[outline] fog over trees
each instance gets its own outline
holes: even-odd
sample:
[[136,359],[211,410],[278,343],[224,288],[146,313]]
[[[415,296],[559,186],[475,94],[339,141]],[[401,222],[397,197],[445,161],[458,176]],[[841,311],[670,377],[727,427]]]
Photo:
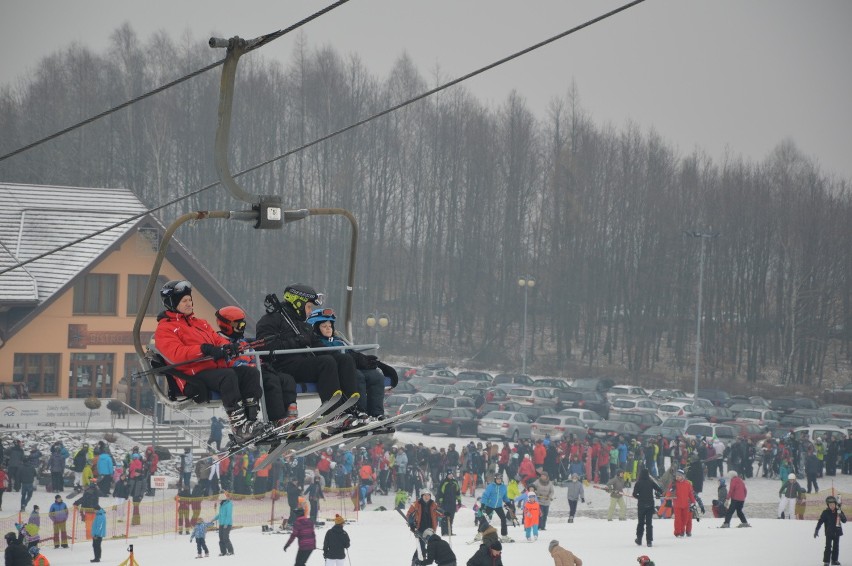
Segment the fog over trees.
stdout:
[[[582,109],[582,84],[553,103],[545,116],[535,116],[527,106],[520,87],[496,107],[485,106],[462,87],[454,87],[237,179],[251,194],[281,194],[286,207],[343,207],[352,211],[360,223],[355,326],[359,341],[373,341],[362,320],[371,310],[389,314],[390,328],[379,336],[384,352],[520,370],[524,293],[517,279],[530,274],[527,366],[530,373],[571,376],[594,371],[641,382],[653,375],[692,380],[701,240],[684,236],[684,231],[718,232],[720,237],[705,242],[701,378],[707,383],[770,381],[814,387],[849,379],[852,338],[852,206],[849,181],[833,177],[786,139],[761,163],[734,156],[716,163],[700,151],[684,153],[657,134],[631,125],[604,125]],[[217,181],[213,160],[220,69],[215,70],[0,164],[0,178],[8,182],[130,188],[151,208]],[[258,52],[240,59],[231,139],[233,172],[284,153],[432,88],[449,78],[418,70],[403,54],[387,77],[376,77],[358,57],[344,57],[332,47],[313,48],[302,39],[288,62],[269,61]],[[77,43],[42,61],[29,77],[0,91],[0,155],[222,58],[223,52],[206,48],[205,38],[155,36],[144,42],[127,25],[115,31],[111,50],[98,54]],[[326,291],[335,307],[342,307],[350,226],[339,218],[313,217],[264,234],[239,223],[199,223],[176,234],[257,319],[262,313],[263,296],[293,282],[309,282]],[[156,213],[166,226],[187,210],[247,208],[219,186]]]

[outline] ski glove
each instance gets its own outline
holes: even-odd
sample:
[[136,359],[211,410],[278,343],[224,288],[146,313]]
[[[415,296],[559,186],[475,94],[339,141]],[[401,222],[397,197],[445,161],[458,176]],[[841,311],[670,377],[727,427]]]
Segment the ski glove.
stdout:
[[367,369],[376,369],[378,366],[378,358],[373,355],[366,355],[360,352],[352,351],[351,354],[355,362],[357,368],[362,370]]
[[815,539],[819,537],[819,535],[818,531],[814,533],[814,537]]
[[398,374],[394,368],[380,361],[377,361],[377,367],[381,370],[384,375],[390,379],[391,384],[391,388],[395,388],[398,384],[399,380]]
[[227,354],[224,348],[210,344],[201,344],[201,351],[205,356],[209,356],[213,358],[213,360],[219,360],[225,358]]

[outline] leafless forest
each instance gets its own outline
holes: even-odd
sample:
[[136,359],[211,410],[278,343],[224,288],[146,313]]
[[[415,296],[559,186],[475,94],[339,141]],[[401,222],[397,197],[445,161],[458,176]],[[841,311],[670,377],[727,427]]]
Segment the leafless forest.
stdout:
[[[369,311],[388,313],[391,327],[379,337],[385,352],[519,370],[524,297],[517,278],[531,274],[537,283],[529,293],[527,364],[531,373],[557,375],[606,372],[631,380],[690,378],[693,370],[701,240],[684,236],[684,231],[719,232],[719,237],[706,243],[703,295],[702,378],[707,383],[754,385],[775,382],[807,389],[849,380],[852,351],[852,206],[849,180],[836,179],[786,139],[761,163],[733,156],[717,163],[699,151],[685,154],[657,134],[627,124],[610,126],[583,111],[581,85],[536,117],[525,103],[521,89],[496,107],[486,107],[461,87],[451,89],[238,178],[250,193],[283,195],[286,207],[343,207],[351,210],[360,222],[356,327],[360,341],[373,340],[362,323]],[[216,181],[212,155],[218,99],[218,69],[0,164],[3,181],[44,184],[129,187],[151,208]],[[388,77],[375,77],[359,58],[343,56],[331,47],[313,48],[303,40],[289,61],[268,61],[259,52],[241,59],[232,132],[233,169],[237,171],[285,153],[453,78],[425,74],[402,55]],[[76,44],[40,62],[27,78],[0,91],[0,153],[5,153],[222,58],[200,38],[159,36],[143,42],[129,26],[116,30],[110,50],[99,54]],[[348,224],[331,218],[309,218],[277,232],[260,233],[242,225],[221,224],[184,228],[177,234],[209,270],[224,282],[256,318],[262,313],[263,296],[291,282],[313,282],[338,303],[342,294],[349,237]],[[219,186],[156,213],[166,225],[187,210],[245,208]]]

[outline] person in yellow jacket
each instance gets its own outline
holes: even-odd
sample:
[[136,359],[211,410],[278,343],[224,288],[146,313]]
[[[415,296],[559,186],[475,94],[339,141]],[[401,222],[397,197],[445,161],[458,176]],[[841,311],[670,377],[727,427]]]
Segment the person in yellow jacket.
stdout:
[[552,540],[549,544],[548,548],[551,555],[554,560],[554,566],[582,566],[583,563],[581,559],[566,549],[560,546],[558,540]]
[[537,540],[538,536],[541,509],[536,495],[534,491],[530,491],[524,504],[523,511],[524,526],[527,541],[530,542]]
[[81,474],[81,485],[84,490],[91,482],[93,478],[92,459],[87,459],[86,465],[85,465]]

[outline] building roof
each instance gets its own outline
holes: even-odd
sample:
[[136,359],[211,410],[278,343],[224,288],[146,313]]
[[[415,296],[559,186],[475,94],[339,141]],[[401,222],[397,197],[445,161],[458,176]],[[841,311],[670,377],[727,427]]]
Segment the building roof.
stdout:
[[[28,185],[1,183],[0,188],[0,271],[81,238],[148,210],[130,190],[113,188],[90,188]],[[37,304],[45,301],[90,265],[140,221],[135,219],[21,267],[0,275],[0,304],[12,302]]]
[[[5,309],[15,308],[15,316],[6,320],[5,334],[8,339],[32,320],[58,296],[72,285],[106,254],[137,230],[153,230],[155,247],[166,228],[154,217],[147,214],[113,228],[108,228],[147,211],[147,207],[129,190],[117,188],[96,188],[28,185],[0,183],[0,271],[44,253],[54,252],[25,265],[0,274],[0,316]],[[218,281],[177,239],[173,237],[165,256],[184,276],[191,280],[198,292],[214,304],[237,305],[237,301]],[[60,251],[55,250],[85,236],[91,236]]]

